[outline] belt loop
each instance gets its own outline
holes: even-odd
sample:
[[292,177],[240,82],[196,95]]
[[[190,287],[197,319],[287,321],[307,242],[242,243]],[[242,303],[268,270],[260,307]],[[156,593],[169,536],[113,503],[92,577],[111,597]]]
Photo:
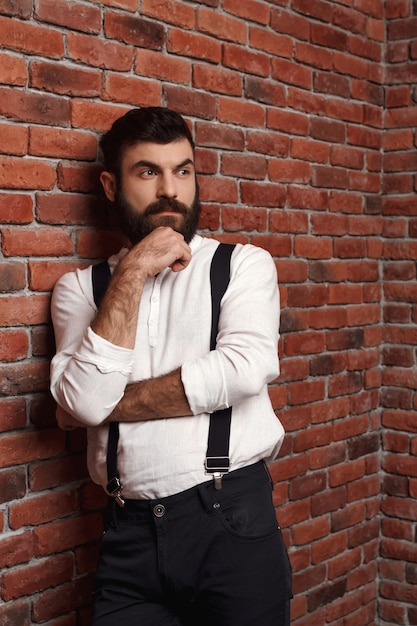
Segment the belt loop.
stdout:
[[198,485],[197,486],[200,496],[203,505],[207,513],[212,512],[213,508],[213,504],[210,499],[208,491],[213,489],[213,482],[206,482]]

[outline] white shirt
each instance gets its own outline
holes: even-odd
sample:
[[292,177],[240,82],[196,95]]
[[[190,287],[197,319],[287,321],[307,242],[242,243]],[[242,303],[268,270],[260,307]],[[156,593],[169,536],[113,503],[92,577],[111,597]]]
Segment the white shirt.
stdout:
[[[204,468],[210,411],[232,406],[230,449],[231,470],[237,469],[262,459],[271,460],[276,456],[285,433],[271,406],[267,386],[279,373],[277,350],[279,319],[279,297],[275,265],[270,255],[261,248],[238,244],[232,254],[230,282],[222,301],[216,349],[210,352],[211,306],[209,265],[219,242],[196,235],[191,242],[192,260],[187,268],[175,274],[168,268],[145,282],[140,304],[135,348],[131,350],[114,345],[93,332],[90,325],[97,313],[92,290],[91,267],[64,275],[55,286],[52,302],[52,315],[56,337],[57,353],[51,364],[51,391],[58,404],[88,427],[88,468],[93,480],[105,487],[107,483],[106,464],[108,425],[102,423],[121,399],[126,385],[136,381],[161,376],[181,366],[181,377],[193,416],[125,423],[121,423],[118,450],[118,467],[125,497],[150,499],[174,494],[210,479]],[[126,251],[125,249],[108,260],[112,270]]]

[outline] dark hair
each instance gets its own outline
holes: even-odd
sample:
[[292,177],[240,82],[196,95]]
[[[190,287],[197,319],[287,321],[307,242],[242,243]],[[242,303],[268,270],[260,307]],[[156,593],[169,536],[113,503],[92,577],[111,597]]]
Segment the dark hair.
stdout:
[[148,107],[146,108],[136,108],[129,111],[114,122],[110,130],[105,133],[100,141],[100,145],[106,170],[114,173],[118,176],[120,172],[121,159],[125,148],[140,142],[150,142],[164,144],[183,138],[187,139],[194,151],[194,142],[187,124],[180,114],[170,109],[161,107]]

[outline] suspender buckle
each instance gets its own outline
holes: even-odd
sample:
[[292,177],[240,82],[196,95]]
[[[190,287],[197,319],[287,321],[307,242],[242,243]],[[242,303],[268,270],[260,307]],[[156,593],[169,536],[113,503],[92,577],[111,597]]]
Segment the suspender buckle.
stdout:
[[122,491],[122,485],[120,481],[119,477],[115,476],[107,485],[107,490],[110,496],[114,498],[118,505],[123,509],[125,502],[121,495]]
[[205,464],[206,474],[210,474],[213,476],[214,486],[214,490],[220,490],[222,487],[222,480],[223,476],[229,472],[230,464],[230,459],[227,455],[222,457],[206,457]]

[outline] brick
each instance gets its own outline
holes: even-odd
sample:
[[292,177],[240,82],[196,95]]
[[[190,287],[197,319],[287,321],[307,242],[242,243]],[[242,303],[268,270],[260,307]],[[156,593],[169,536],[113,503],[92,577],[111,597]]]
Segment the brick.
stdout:
[[18,535],[5,535],[0,541],[0,566],[3,568],[8,567],[22,563],[27,563],[33,557],[33,537],[31,532],[26,531]]
[[271,54],[289,58],[292,56],[293,46],[293,41],[291,37],[277,33],[273,33],[257,27],[250,28],[250,43],[252,47],[262,50]]
[[46,459],[39,462],[32,462],[29,468],[29,478],[30,488],[32,492],[50,489],[68,483],[85,479],[88,475],[85,456],[84,454],[72,454],[72,455],[56,459]]
[[209,92],[240,96],[242,93],[242,79],[239,73],[234,71],[209,65],[201,65],[195,64],[193,67],[193,86],[197,89],[201,89]]
[[329,159],[330,149],[327,143],[316,141],[309,139],[294,138],[291,143],[291,157],[295,159],[299,158],[303,160],[319,163],[327,163]]
[[276,211],[276,212],[271,213],[269,227],[272,232],[291,233],[306,233],[308,230],[308,216],[303,213],[296,211],[290,211],[280,212]]
[[57,555],[34,565],[30,565],[22,571],[22,568],[9,570],[3,575],[2,582],[2,596],[7,601],[27,595],[31,595],[50,587],[58,585],[71,580],[73,573],[73,559],[71,555]]
[[78,507],[78,497],[75,490],[61,490],[50,493],[44,493],[9,506],[9,523],[11,528],[15,530],[22,527],[33,526],[37,526],[65,516],[68,516],[76,512]]
[[378,537],[379,531],[379,523],[377,519],[362,523],[360,527],[353,528],[349,529],[348,534],[348,547],[351,548],[359,546],[367,543]]
[[203,122],[197,122],[195,128],[197,145],[221,148],[230,150],[243,151],[245,143],[245,138],[242,130],[222,124]]
[[0,502],[5,503],[26,497],[26,474],[24,468],[17,468],[12,470],[6,470],[0,471]]
[[24,398],[7,398],[0,400],[0,432],[4,432],[24,428],[26,427],[26,404]]
[[308,604],[310,611],[314,612],[321,606],[333,603],[338,599],[344,597],[346,593],[346,580],[342,579],[334,583],[325,585],[311,592],[309,596]]
[[316,92],[333,95],[342,98],[350,98],[350,84],[348,78],[344,76],[339,76],[325,72],[315,71],[313,75],[313,85]]
[[196,92],[192,89],[170,86],[165,86],[164,91],[168,107],[176,110],[183,115],[193,115],[200,118],[209,120],[215,118],[216,110],[216,100],[212,94],[202,93]]
[[118,106],[110,103],[106,103],[90,102],[85,100],[74,98],[71,102],[70,117],[71,125],[76,128],[87,129],[102,133],[108,130],[113,122],[131,108],[131,106],[127,107]]
[[251,52],[242,47],[231,44],[224,44],[223,48],[222,61],[225,66],[239,71],[243,71],[249,74],[253,74],[265,77],[269,76],[270,72],[270,61],[268,56],[260,52]]
[[46,194],[36,193],[36,214],[38,221],[47,224],[66,224],[70,225],[74,224],[91,225],[99,226],[103,224],[103,217],[101,208],[96,197],[91,195],[72,193],[55,193],[51,192]]
[[17,5],[11,0],[2,0],[1,5],[1,10],[2,14],[15,16],[28,19],[30,17],[32,9],[32,5],[30,0],[23,0]]
[[36,54],[44,57],[63,58],[64,54],[64,46],[63,33],[46,27],[41,27],[35,24],[16,19],[12,19],[4,17],[0,17],[0,36],[3,46],[13,50],[31,54]]
[[303,354],[313,354],[322,352],[324,350],[325,342],[324,334],[320,332],[306,332],[302,336],[296,335],[290,335],[286,337],[284,342],[285,354],[291,356]]
[[103,92],[103,99],[112,101],[127,103],[138,107],[153,106],[159,106],[161,99],[161,86],[157,83],[130,76],[119,74],[111,73],[106,76]]
[[318,46],[314,46],[309,43],[297,41],[295,49],[295,59],[303,63],[322,69],[330,70],[333,65],[333,52]]
[[22,194],[16,194],[0,193],[0,222],[3,223],[25,224],[32,222],[33,218],[33,201],[30,195]]
[[292,530],[293,545],[305,545],[324,537],[328,536],[329,532],[329,525],[327,516],[322,516],[297,525]]
[[24,359],[28,354],[29,343],[28,336],[25,331],[18,331],[9,330],[5,331],[0,331],[0,360],[6,362]]
[[267,207],[272,207],[283,206],[285,202],[286,191],[284,186],[276,184],[249,182],[243,182],[240,184],[241,196],[242,202],[250,206]]
[[107,70],[125,71],[129,71],[132,65],[132,51],[128,47],[112,41],[101,40],[94,36],[68,31],[66,37],[69,57],[76,62],[80,62],[89,66],[103,68]]
[[42,261],[37,262],[29,262],[29,286],[32,291],[52,291],[53,288],[57,280],[64,274],[68,272],[74,271],[78,268],[86,267],[88,263],[84,262]]
[[[294,478],[291,482],[289,494],[291,500],[297,500],[304,499],[325,490],[327,482],[325,472],[315,472],[307,476],[302,476]],[[295,452],[301,452],[304,446],[302,446]],[[311,441],[314,441],[314,436],[312,436]]]
[[298,455],[289,459],[276,461],[271,469],[271,474],[273,479],[275,478],[274,483],[278,480],[285,480],[297,476],[306,472],[308,468],[308,459],[307,455]]
[[285,236],[280,237],[276,235],[251,235],[251,241],[254,245],[269,251],[272,256],[277,256],[277,257],[288,254],[291,248],[291,242],[289,237]]
[[346,51],[348,48],[348,38],[347,34],[342,32],[334,27],[315,23],[311,23],[311,39],[312,43],[325,46],[324,47],[342,51]]
[[324,259],[332,257],[332,242],[330,238],[322,237],[316,238],[306,235],[297,235],[294,246],[294,251],[296,256],[313,259]]
[[95,160],[97,153],[97,140],[93,135],[78,131],[72,131],[57,129],[53,129],[37,126],[30,128],[29,141],[29,154],[36,156],[53,157],[60,158],[86,160]]
[[220,14],[204,7],[200,7],[197,13],[197,18],[196,22],[197,30],[214,36],[219,39],[229,41],[236,43],[246,43],[247,39],[247,33],[248,29],[246,24],[242,21],[229,16]]
[[48,388],[48,378],[49,370],[47,362],[28,362],[15,365],[0,366],[0,391],[2,395],[8,396],[15,395],[19,393],[31,393]]
[[215,63],[219,63],[221,59],[221,43],[208,36],[202,35],[173,28],[170,29],[167,44],[167,50],[174,53]]
[[232,0],[225,0],[223,4],[223,9],[239,17],[266,25],[269,23],[270,13],[269,8],[261,2],[256,0],[242,0],[238,5]]
[[24,264],[19,262],[12,262],[8,262],[0,263],[0,292],[6,293],[9,292],[21,291],[26,285],[26,269]]
[[124,238],[120,233],[118,234],[111,231],[97,231],[81,230],[83,231],[78,231],[76,249],[77,254],[81,257],[92,259],[105,259],[112,255],[117,253],[125,242]]
[[278,111],[270,108],[267,115],[267,126],[270,128],[292,134],[307,136],[309,131],[309,121],[307,116],[301,113],[290,111]]
[[76,30],[93,33],[98,33],[101,26],[101,13],[99,7],[91,6],[75,1],[68,2],[64,0],[40,0],[37,9],[37,17],[42,20]]
[[272,78],[286,84],[290,84],[305,89],[309,89],[311,90],[313,82],[312,75],[310,68],[296,64],[289,60],[282,58],[271,58],[271,74]]
[[279,156],[284,157],[288,155],[289,153],[290,142],[288,137],[271,132],[259,132],[256,131],[252,132],[248,132],[247,139],[247,149],[254,152],[272,156]]
[[11,157],[5,156],[0,158],[0,185],[5,189],[38,189],[47,190],[52,189],[56,181],[56,174],[53,166],[38,160],[34,159],[23,160],[17,157]]
[[227,231],[233,231],[237,232],[244,231],[257,231],[262,232],[266,230],[267,217],[265,210],[253,210],[249,211],[246,209],[232,208],[224,207],[222,211],[222,220],[223,228]]
[[136,49],[134,59],[135,73],[141,76],[152,77],[162,80],[166,80],[177,83],[188,84],[191,76],[191,64],[187,61],[174,57],[164,57],[157,51],[141,49]]
[[[14,124],[0,124],[0,152],[6,154],[23,156],[27,154],[28,142],[28,133],[27,129],[18,126]],[[1,70],[1,59],[0,61],[0,72]]]
[[311,177],[311,165],[303,161],[294,160],[290,161],[281,159],[272,159],[269,161],[268,168],[269,176],[270,180],[276,180],[282,182],[288,182],[304,184],[309,184]]
[[104,21],[104,28],[106,36],[111,39],[116,39],[123,42],[148,49],[155,50],[162,50],[165,40],[165,34],[163,26],[154,22],[116,12],[106,11]]
[[51,589],[46,590],[35,597],[33,608],[33,619],[39,623],[50,620],[65,613],[72,613],[75,609],[79,609],[91,605],[92,586],[92,578],[84,577],[75,579],[72,583],[67,583]]
[[218,104],[218,116],[220,121],[228,123],[240,124],[243,126],[264,126],[265,116],[265,112],[263,108],[257,104],[250,102],[235,100],[229,98],[221,97]]
[[[336,579],[350,571],[354,571],[361,563],[361,552],[359,548],[356,548],[352,550],[346,551],[341,555],[329,561],[328,565],[330,581]],[[334,607],[335,612],[340,606],[339,601]],[[351,603],[353,599],[349,598],[348,602]]]
[[66,231],[44,227],[36,230],[22,229],[3,229],[2,234],[2,248],[4,256],[34,256],[57,255],[71,255],[73,252],[73,245],[70,234]]
[[324,490],[320,493],[317,493],[312,496],[311,507],[313,517],[317,517],[329,512],[336,511],[345,507],[347,502],[345,487],[340,487],[332,490]]
[[0,607],[0,615],[3,626],[15,626],[19,623],[19,626],[31,626],[31,609],[29,600],[19,600],[19,601],[7,603]]
[[195,22],[195,9],[192,7],[187,5],[183,2],[179,2],[174,0],[166,0],[162,2],[159,0],[143,0],[141,8],[141,14],[178,26],[181,26],[187,29],[193,29]]
[[46,556],[54,553],[59,550],[61,551],[70,549],[93,541],[97,541],[102,533],[102,521],[100,513],[93,513],[77,517],[59,520],[39,526],[33,531],[37,556]]
[[322,166],[314,166],[313,171],[312,184],[317,187],[344,189],[349,186],[348,172],[345,169],[341,168]]
[[101,76],[99,70],[82,70],[79,65],[72,67],[62,65],[50,62],[32,62],[30,66],[30,79],[29,83],[32,88],[63,95],[78,96],[94,98],[100,94],[101,90]]
[[279,33],[284,33],[292,36],[297,40],[310,40],[311,34],[311,24],[307,17],[288,12],[286,9],[272,9],[271,12],[271,23],[270,21],[271,28]]
[[1,298],[0,317],[0,326],[9,326],[38,324],[48,322],[50,319],[49,311],[50,305],[50,296],[39,295],[37,296],[14,296]]

